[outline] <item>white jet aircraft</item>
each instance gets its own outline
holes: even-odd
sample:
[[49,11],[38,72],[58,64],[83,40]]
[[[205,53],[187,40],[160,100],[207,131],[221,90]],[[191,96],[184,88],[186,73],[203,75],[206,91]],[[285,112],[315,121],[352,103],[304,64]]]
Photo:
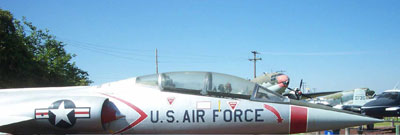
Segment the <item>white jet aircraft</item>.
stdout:
[[66,87],[7,89],[0,90],[0,132],[15,134],[72,134],[76,133],[85,134],[180,134],[201,134],[205,133],[222,134],[282,134],[312,132],[330,129],[336,129],[359,125],[381,122],[381,120],[364,116],[349,112],[327,107],[292,100],[250,81],[234,76],[211,72],[171,72],[165,73],[143,76],[105,84],[98,86]]

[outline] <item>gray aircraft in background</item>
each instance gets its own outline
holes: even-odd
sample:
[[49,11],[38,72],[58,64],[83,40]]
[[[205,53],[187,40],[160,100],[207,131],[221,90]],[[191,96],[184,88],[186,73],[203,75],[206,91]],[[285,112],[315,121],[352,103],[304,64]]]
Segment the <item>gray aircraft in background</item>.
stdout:
[[360,113],[361,109],[362,106],[373,99],[374,95],[375,92],[371,90],[368,88],[356,88],[356,89],[338,92],[336,93],[305,100],[311,103],[320,104],[329,106],[340,109],[348,110]]
[[292,99],[296,99],[299,100],[303,99],[319,97],[319,96],[323,96],[340,92],[342,91],[317,92],[313,93],[303,93],[301,90],[303,82],[303,80],[300,81],[300,86],[297,88],[292,88],[288,87],[290,80],[288,76],[280,72],[273,72],[271,73],[263,73],[263,75],[257,77],[252,80],[251,81],[269,89],[275,92],[279,93]]
[[274,72],[270,73],[265,73],[262,75],[257,77],[251,81],[256,83],[278,93],[279,93],[292,99],[304,100],[310,103],[323,105],[333,107],[339,109],[352,110],[350,111],[360,112],[360,107],[362,106],[373,98],[375,92],[367,88],[359,88],[351,90],[341,91],[316,92],[310,93],[304,93],[300,91],[303,81],[301,80],[299,87],[293,89],[288,87],[290,80],[288,76],[282,73],[278,72]]
[[273,72],[271,73],[263,73],[263,75],[257,77],[251,80],[251,81],[260,85],[273,91],[281,94],[284,93],[290,82],[290,80],[288,76],[282,73],[278,72]]
[[15,134],[72,134],[76,133],[85,134],[195,134],[211,133],[216,134],[281,134],[300,133],[343,128],[347,127],[381,122],[381,120],[360,115],[350,112],[313,104],[305,103],[290,99],[253,82],[237,77],[225,74],[210,72],[170,72],[164,73],[142,76],[96,86],[7,89],[0,89],[0,132]]

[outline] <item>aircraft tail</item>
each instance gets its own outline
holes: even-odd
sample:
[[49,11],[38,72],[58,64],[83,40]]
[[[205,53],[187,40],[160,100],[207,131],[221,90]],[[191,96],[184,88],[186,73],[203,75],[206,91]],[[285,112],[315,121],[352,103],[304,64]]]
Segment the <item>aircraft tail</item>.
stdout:
[[360,105],[360,106],[364,105],[367,101],[366,93],[366,89],[364,89],[358,88],[354,90],[353,101],[353,105]]

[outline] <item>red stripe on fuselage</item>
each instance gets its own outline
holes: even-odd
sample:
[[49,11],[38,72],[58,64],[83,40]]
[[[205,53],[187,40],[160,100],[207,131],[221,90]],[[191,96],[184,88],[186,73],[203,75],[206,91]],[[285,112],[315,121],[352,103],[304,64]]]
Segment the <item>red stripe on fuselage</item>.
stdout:
[[306,132],[307,128],[307,121],[308,109],[306,107],[292,106],[291,107],[290,127],[290,133],[302,133]]
[[48,115],[48,113],[35,113],[35,115]]

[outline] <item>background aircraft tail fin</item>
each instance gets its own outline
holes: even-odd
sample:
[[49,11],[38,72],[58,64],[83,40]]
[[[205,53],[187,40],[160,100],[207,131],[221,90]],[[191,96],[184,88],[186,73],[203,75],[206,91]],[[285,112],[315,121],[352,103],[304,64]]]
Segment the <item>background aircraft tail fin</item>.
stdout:
[[393,89],[396,90],[398,89],[399,82],[397,82]]
[[353,104],[356,105],[362,105],[366,103],[367,101],[366,93],[366,89],[362,89],[358,88],[354,90],[353,100]]

